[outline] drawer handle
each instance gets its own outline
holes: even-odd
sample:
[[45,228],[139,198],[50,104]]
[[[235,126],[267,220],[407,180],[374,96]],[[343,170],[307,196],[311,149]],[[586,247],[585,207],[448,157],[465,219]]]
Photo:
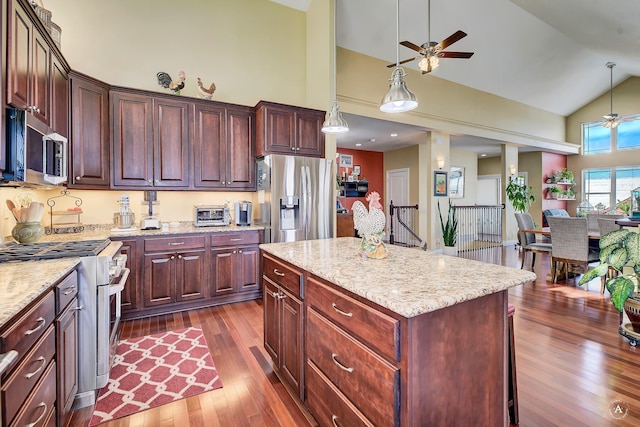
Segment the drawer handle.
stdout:
[[230,238],[230,241],[241,241],[244,239],[240,238]]
[[36,361],[40,361],[41,363],[41,365],[34,371],[25,375],[26,380],[27,379],[30,379],[44,368],[46,360],[45,358],[41,356],[41,357],[38,358],[34,360]]
[[171,246],[178,246],[183,245],[186,243],[184,242],[169,242],[168,245]]
[[33,427],[39,423],[44,417],[47,413],[47,405],[45,402],[41,402],[37,407],[42,407],[43,409],[42,414],[32,423],[26,425],[26,427]]
[[74,287],[76,286],[72,286],[68,288],[63,292],[63,295],[68,295],[74,292],[76,288]]
[[347,317],[352,317],[353,315],[354,314],[350,312],[348,313],[343,311],[339,309],[335,303],[332,303],[332,306],[335,311],[340,314]]
[[30,335],[37,331],[41,329],[45,326],[45,319],[42,317],[40,317],[35,321],[39,323],[39,325],[32,329],[25,332],[24,335]]
[[334,427],[339,427],[336,421],[337,421],[338,417],[336,415],[332,415],[332,416],[331,420]]
[[337,355],[338,354],[332,353],[332,357],[331,355],[333,361],[338,367],[347,372],[351,373],[353,372],[353,368],[351,367],[347,367],[342,364],[336,359]]
[[283,273],[279,272],[275,267],[274,269],[274,274],[279,275],[277,276],[284,277],[285,275],[285,273]]

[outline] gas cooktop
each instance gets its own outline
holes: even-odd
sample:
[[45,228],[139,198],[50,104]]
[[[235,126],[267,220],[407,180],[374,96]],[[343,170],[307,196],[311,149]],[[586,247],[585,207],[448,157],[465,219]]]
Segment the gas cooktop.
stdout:
[[20,261],[50,259],[70,257],[97,256],[101,251],[109,245],[110,241],[108,238],[103,240],[70,241],[66,242],[43,242],[23,244],[10,244],[0,249],[0,262],[9,261]]

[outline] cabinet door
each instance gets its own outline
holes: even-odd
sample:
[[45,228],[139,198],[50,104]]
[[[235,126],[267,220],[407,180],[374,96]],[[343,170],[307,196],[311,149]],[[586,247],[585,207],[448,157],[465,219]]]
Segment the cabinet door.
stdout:
[[[295,135],[295,128],[294,115],[289,109],[271,106],[263,107],[264,131],[264,135],[261,135],[264,139],[261,144],[266,153],[283,154],[295,154],[295,145],[294,141]],[[259,109],[258,114],[261,114]]]
[[303,338],[303,306],[301,301],[285,290],[281,288],[281,293],[284,297],[280,300],[281,306],[281,336],[280,370],[284,377],[294,389],[298,390],[301,399],[303,399],[302,374],[304,365],[302,348]]
[[324,115],[319,112],[307,111],[296,111],[296,154],[304,156],[323,157],[325,144],[324,135],[321,130],[324,119]]
[[236,284],[238,292],[251,291],[257,290],[259,286],[259,248],[256,246],[250,246],[248,247],[239,247],[236,254],[237,266],[236,270],[237,274]]
[[51,75],[50,89],[51,99],[51,108],[50,117],[51,127],[59,134],[68,138],[69,136],[69,98],[68,94],[69,88],[69,79],[67,71],[62,64],[58,57],[52,53],[51,56],[51,67],[50,71]]
[[110,176],[110,150],[109,115],[108,111],[109,105],[108,87],[101,83],[84,76],[72,74],[70,79],[71,89],[71,136],[70,140],[71,170],[69,184],[70,188],[108,188]]
[[204,249],[199,251],[193,251],[178,253],[176,259],[177,266],[176,269],[176,279],[175,283],[177,298],[178,301],[184,301],[191,300],[202,299],[206,296],[205,261],[205,253]]
[[189,187],[189,148],[192,124],[191,119],[192,115],[191,110],[193,104],[185,102],[160,99],[154,99],[153,104],[153,131],[154,142],[153,159],[154,178],[153,185],[157,187]]
[[280,332],[281,318],[279,309],[280,305],[279,300],[279,287],[269,279],[263,276],[262,282],[263,284],[263,290],[264,346],[272,359],[276,367],[280,367]]
[[255,190],[256,186],[255,171],[256,171],[254,133],[253,129],[254,115],[251,111],[227,109],[227,136],[226,155],[227,159],[226,166],[227,188],[250,190]]
[[58,318],[55,322],[57,340],[56,341],[57,367],[57,397],[58,425],[63,426],[67,415],[71,410],[74,401],[78,386],[78,343],[77,336],[78,332],[77,305],[77,299],[74,299],[63,313]]
[[50,50],[44,38],[34,28],[33,35],[33,43],[32,45],[33,55],[32,59],[33,65],[31,104],[34,108],[31,110],[33,114],[46,124],[50,124],[50,81],[51,83],[50,72],[51,68],[50,61]]
[[210,271],[212,284],[211,295],[213,297],[231,294],[235,291],[235,265],[236,247],[224,247],[224,248],[211,249],[211,259],[210,263],[211,267]]
[[150,97],[123,93],[112,91],[110,95],[112,123],[112,139],[113,143],[112,156],[113,161],[112,180],[114,187],[135,187],[144,188],[153,186],[153,132],[152,101]]
[[21,109],[26,109],[30,104],[30,100],[32,65],[32,33],[34,30],[29,17],[17,1],[8,1],[9,13],[8,12],[7,44],[7,103]]
[[127,256],[126,267],[131,270],[124,288],[121,294],[121,309],[123,313],[133,311],[139,308],[138,303],[139,300],[138,293],[139,288],[138,283],[138,260],[136,250],[136,240],[123,240],[122,243],[121,252]]
[[226,184],[227,157],[226,152],[226,112],[224,107],[195,105],[195,128],[193,146],[194,186],[202,188],[223,188]]
[[176,256],[173,252],[168,254],[144,254],[144,261],[143,292],[143,302],[145,307],[157,306],[175,302],[176,300],[175,290],[176,264],[175,260]]

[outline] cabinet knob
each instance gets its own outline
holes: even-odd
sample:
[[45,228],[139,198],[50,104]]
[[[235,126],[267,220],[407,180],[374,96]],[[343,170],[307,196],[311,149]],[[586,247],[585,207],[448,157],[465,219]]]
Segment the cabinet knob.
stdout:
[[75,179],[76,181],[80,181],[81,179],[81,177],[80,176],[76,176]]
[[159,184],[159,180],[155,180],[155,184]]
[[220,182],[223,184],[221,185],[226,185],[226,182],[224,181]]
[[170,259],[173,260],[175,259],[175,256],[171,256]]
[[182,259],[182,255],[178,255],[178,259]]
[[301,149],[298,147],[296,147],[296,151],[299,151]]
[[241,253],[239,254],[243,253],[242,250],[238,250],[238,253]]
[[233,253],[234,254],[238,253],[234,250]]
[[150,179],[149,178],[148,183],[152,184],[150,183],[152,183],[154,182]]
[[291,151],[295,151],[295,147],[291,147]]

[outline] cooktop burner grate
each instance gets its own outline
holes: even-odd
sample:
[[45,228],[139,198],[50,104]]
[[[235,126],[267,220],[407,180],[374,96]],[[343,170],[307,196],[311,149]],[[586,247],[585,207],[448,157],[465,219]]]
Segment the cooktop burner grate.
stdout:
[[96,256],[105,248],[110,244],[109,238],[104,240],[71,241],[65,242],[43,242],[23,244],[12,244],[0,249],[0,262],[9,261],[20,261],[50,259],[69,257]]

